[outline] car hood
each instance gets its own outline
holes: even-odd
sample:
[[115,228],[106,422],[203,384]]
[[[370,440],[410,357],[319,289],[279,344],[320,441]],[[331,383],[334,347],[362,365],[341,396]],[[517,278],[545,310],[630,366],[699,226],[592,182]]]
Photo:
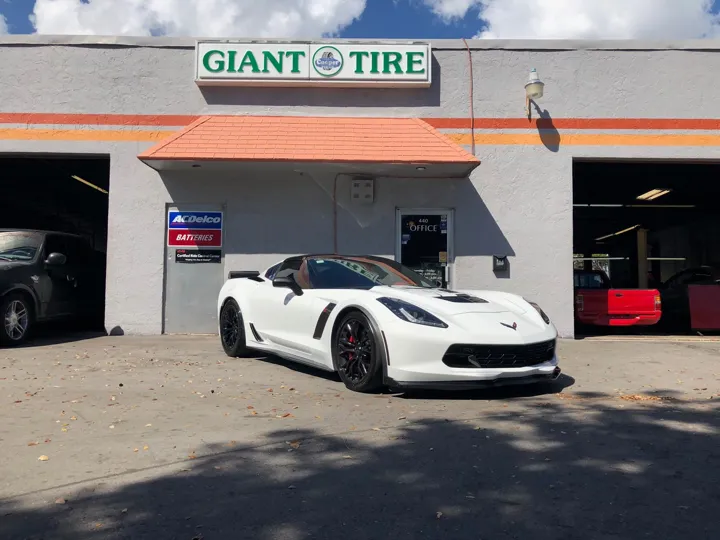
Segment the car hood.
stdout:
[[[513,294],[495,291],[434,289],[414,287],[383,287],[371,288],[372,293],[378,297],[388,297],[408,302],[429,312],[455,327],[462,328],[477,338],[489,342],[495,339],[513,343],[534,342],[552,338],[558,335],[554,326],[545,322],[535,308],[521,297]],[[491,321],[497,325],[487,325]]]
[[513,300],[511,295],[490,291],[434,289],[417,287],[376,287],[371,290],[379,296],[386,296],[410,302],[435,314],[452,315],[470,313],[512,313],[521,314],[526,312],[529,305],[520,298]]

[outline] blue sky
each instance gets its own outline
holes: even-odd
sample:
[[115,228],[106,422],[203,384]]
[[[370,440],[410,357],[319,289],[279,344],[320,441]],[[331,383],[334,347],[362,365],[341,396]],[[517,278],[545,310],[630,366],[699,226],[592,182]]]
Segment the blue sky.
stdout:
[[[163,33],[209,37],[309,37],[338,33],[340,37],[361,38],[417,39],[475,37],[506,38],[595,39],[632,38],[668,40],[707,37],[720,37],[719,0],[708,10],[709,0],[555,0],[214,0],[158,0],[143,2],[132,0],[0,0],[0,14],[5,16],[8,32],[15,34],[32,33],[36,30],[28,17],[36,10],[38,32],[60,34],[120,34],[141,35]],[[233,15],[227,15],[240,6]]]
[[[478,17],[478,10],[473,8],[462,18],[447,23],[434,16],[421,0],[367,0],[367,6],[360,19],[341,31],[340,36],[351,38],[444,38],[471,37],[476,34],[482,25]],[[35,33],[29,18],[33,11],[35,0],[0,0],[0,13],[5,14],[9,33],[16,34]]]

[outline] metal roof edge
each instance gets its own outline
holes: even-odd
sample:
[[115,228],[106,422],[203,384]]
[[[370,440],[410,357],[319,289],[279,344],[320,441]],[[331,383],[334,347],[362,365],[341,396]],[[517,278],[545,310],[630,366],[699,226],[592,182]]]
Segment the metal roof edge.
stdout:
[[[237,38],[122,36],[71,35],[41,35],[37,34],[19,35],[9,34],[0,37],[0,47],[25,46],[65,46],[163,48],[194,49],[197,41],[266,41],[336,43],[380,43],[385,42],[430,43],[434,50],[466,50],[464,41],[457,39],[424,40],[412,39],[286,39],[272,40],[257,38]],[[720,39],[666,40],[555,40],[492,39],[473,39],[466,41],[472,50],[511,50],[562,51],[582,50],[613,51],[683,50],[692,51],[705,51],[720,50]]]

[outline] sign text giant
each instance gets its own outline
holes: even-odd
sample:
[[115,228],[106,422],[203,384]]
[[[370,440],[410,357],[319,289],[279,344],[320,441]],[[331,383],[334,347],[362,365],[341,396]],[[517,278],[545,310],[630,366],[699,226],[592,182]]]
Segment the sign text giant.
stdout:
[[196,82],[200,85],[275,86],[309,86],[330,85],[350,87],[365,86],[387,87],[430,86],[432,62],[431,49],[428,43],[409,42],[399,43],[383,42],[341,43],[277,42],[220,42],[207,41],[196,43]]

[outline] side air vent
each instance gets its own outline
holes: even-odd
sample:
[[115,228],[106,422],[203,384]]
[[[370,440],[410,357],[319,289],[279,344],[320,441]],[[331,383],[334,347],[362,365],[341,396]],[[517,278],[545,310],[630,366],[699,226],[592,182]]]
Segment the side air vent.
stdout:
[[250,328],[252,333],[254,337],[257,342],[263,342],[263,340],[258,333],[252,323],[249,323]]
[[323,310],[320,315],[317,321],[313,336],[313,339],[319,340],[322,336],[328,320],[330,315],[336,306],[336,303],[329,303]]
[[452,296],[441,296],[437,298],[439,299],[455,303],[489,303],[485,300],[480,298],[465,294],[457,294]]

